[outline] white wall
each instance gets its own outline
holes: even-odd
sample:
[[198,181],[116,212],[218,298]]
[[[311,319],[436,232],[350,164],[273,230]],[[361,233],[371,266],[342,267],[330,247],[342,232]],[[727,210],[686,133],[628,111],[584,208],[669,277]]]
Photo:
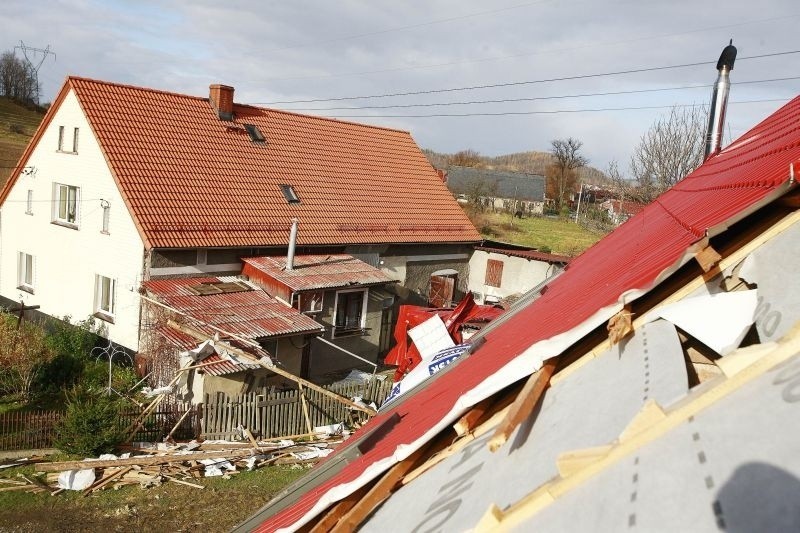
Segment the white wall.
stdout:
[[[96,140],[74,94],[70,92],[65,98],[27,163],[27,167],[35,167],[35,175],[21,175],[0,210],[0,294],[15,301],[24,300],[27,305],[40,305],[42,312],[59,317],[70,315],[74,321],[85,319],[95,311],[95,275],[100,274],[116,280],[114,323],[104,322],[111,340],[134,350],[138,349],[139,299],[136,292],[140,283],[143,255],[143,243],[124,204]],[[77,230],[52,223],[54,182],[80,187]],[[34,295],[18,290],[17,255],[21,251],[35,256],[34,277]],[[78,154],[57,152],[59,126],[65,126],[64,148],[71,151],[74,127],[79,127]],[[108,202],[110,210],[109,234],[101,233],[103,212],[100,199]],[[27,192],[33,190],[32,215],[26,214]]]
[[[499,299],[515,294],[527,292],[558,271],[556,266],[543,261],[533,260],[480,250],[476,250],[470,260],[469,290],[475,293],[479,293],[482,298],[476,298],[480,304],[485,301],[486,296],[495,296]],[[501,287],[491,287],[485,284],[487,264],[488,259],[498,260],[504,263],[501,283]]]

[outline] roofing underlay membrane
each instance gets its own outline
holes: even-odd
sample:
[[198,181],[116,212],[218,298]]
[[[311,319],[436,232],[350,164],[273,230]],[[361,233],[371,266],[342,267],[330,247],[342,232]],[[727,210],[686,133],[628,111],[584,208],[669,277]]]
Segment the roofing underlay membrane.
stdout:
[[405,397],[397,406],[373,418],[360,432],[311,472],[316,476],[299,489],[267,506],[241,528],[270,532],[281,528],[295,529],[307,523],[334,502],[352,493],[416,450],[457,420],[469,407],[538,370],[544,360],[557,355],[607,321],[627,303],[646,293],[685,263],[712,237],[795,187],[790,175],[790,164],[800,165],[800,98],[796,98],[704,164],[638,214],[573,261],[562,275],[548,284],[540,297],[484,336],[486,342],[448,369],[434,376],[427,386]]

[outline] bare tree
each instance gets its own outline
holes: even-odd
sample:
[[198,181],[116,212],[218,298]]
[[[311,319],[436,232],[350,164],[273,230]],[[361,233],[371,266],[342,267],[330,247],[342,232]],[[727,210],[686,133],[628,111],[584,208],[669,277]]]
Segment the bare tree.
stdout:
[[40,89],[36,81],[36,75],[31,66],[16,58],[12,52],[5,52],[0,57],[0,95],[25,103],[34,103],[38,101]]
[[[626,196],[644,203],[649,203],[666,190],[677,183],[702,163],[704,148],[704,135],[708,115],[704,108],[696,107],[679,108],[673,107],[668,114],[657,119],[641,138],[632,155],[630,165],[631,173],[635,183],[634,187],[626,186]],[[626,185],[620,174],[616,168],[617,177],[615,181],[619,185]]]
[[466,149],[451,155],[448,159],[448,165],[470,167],[477,167],[481,162],[481,156],[476,150],[470,149]]
[[548,173],[548,177],[553,181],[552,188],[558,209],[560,210],[563,204],[565,196],[571,187],[574,186],[576,175],[575,171],[588,163],[588,159],[579,153],[583,143],[576,139],[570,137],[566,140],[562,139],[551,140],[551,153],[555,161],[552,166],[553,171]]

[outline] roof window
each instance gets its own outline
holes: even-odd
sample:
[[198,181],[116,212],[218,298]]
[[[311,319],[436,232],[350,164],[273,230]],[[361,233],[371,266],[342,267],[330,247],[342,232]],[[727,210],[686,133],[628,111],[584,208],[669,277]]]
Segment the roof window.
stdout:
[[286,184],[280,184],[281,191],[289,204],[300,204],[300,199],[292,185]]
[[265,143],[265,138],[256,125],[250,124],[244,124],[244,127],[248,133],[252,141],[254,142]]
[[200,295],[227,294],[231,293],[246,292],[252,291],[252,288],[244,283],[240,282],[205,282],[200,284],[187,287],[187,289],[195,294]]

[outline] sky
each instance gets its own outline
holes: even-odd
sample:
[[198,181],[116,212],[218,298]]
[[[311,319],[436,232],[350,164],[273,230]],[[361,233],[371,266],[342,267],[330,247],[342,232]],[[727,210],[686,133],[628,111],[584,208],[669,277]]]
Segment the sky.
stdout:
[[[471,149],[490,156],[533,150],[549,151],[551,140],[573,137],[583,142],[583,153],[594,167],[604,169],[614,160],[626,171],[632,151],[645,131],[672,106],[708,105],[716,75],[716,60],[731,38],[737,50],[723,146],[738,137],[799,93],[800,83],[800,43],[796,38],[800,9],[796,0],[665,1],[661,0],[501,0],[287,1],[251,0],[136,0],[4,0],[0,15],[0,52],[11,51],[38,64],[43,102],[52,101],[68,74],[205,97],[212,82],[235,86],[235,101],[407,130],[421,147],[443,152]],[[52,56],[36,52],[48,48]]]

